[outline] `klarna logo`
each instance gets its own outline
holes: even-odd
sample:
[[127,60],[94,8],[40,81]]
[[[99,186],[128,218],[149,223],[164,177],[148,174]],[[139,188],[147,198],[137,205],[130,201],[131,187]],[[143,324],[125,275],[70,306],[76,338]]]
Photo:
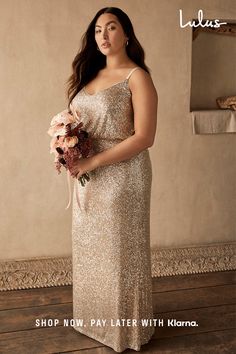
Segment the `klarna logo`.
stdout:
[[203,10],[201,9],[199,9],[198,14],[198,20],[189,21],[184,24],[183,23],[183,14],[182,9],[179,9],[180,19],[180,27],[183,28],[188,27],[186,26],[195,27],[210,27],[219,28],[221,25],[226,24],[228,23],[226,22],[219,22],[219,19],[211,20],[203,20]]

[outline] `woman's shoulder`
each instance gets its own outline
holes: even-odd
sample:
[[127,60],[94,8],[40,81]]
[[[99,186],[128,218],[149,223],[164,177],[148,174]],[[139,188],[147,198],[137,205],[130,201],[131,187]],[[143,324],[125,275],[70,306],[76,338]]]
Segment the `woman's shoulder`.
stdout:
[[135,65],[137,66],[133,66],[135,67],[129,69],[128,72],[129,73],[130,73],[132,77],[134,75],[135,77],[144,78],[149,78],[151,77],[149,73],[144,69],[142,67]]
[[128,72],[129,72],[133,70],[134,69],[139,69],[139,71],[144,71],[145,73],[145,70],[140,66],[134,62],[133,61],[129,63],[129,65],[124,69]]
[[150,92],[152,91],[157,93],[156,89],[151,76],[150,73],[143,69],[143,68],[136,65],[136,67],[139,69],[133,71],[130,76],[129,79],[129,87],[131,91],[131,92],[138,91],[146,91]]
[[137,82],[137,84],[142,84],[142,82],[152,81],[151,75],[144,69],[142,67],[135,65],[137,66],[134,66],[128,70],[128,75],[130,75],[130,82]]

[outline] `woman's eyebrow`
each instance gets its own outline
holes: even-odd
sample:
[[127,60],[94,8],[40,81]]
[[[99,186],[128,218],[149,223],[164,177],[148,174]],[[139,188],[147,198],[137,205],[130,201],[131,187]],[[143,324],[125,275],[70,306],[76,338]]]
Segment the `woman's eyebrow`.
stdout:
[[[117,22],[113,20],[108,22],[104,25],[107,25],[111,23],[115,23]],[[95,27],[101,27],[103,26],[98,25],[95,25]]]

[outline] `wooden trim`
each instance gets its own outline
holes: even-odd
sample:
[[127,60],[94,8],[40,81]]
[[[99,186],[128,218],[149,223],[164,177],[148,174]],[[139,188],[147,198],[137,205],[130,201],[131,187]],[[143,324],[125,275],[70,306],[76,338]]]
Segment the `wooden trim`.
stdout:
[[[158,248],[152,249],[152,276],[156,277],[210,272],[230,270],[236,269],[236,255],[235,248],[236,243],[223,243],[207,245],[193,246],[189,246],[178,248]],[[11,260],[6,260],[0,261],[0,291],[22,289],[37,288],[66,285],[72,285],[72,261],[71,257],[46,257],[42,258],[25,259]]]
[[192,39],[195,40],[201,31],[202,32],[207,32],[224,35],[236,36],[236,24],[229,24],[229,23],[225,25],[221,25],[219,28],[203,27],[197,27],[193,28],[192,33]]

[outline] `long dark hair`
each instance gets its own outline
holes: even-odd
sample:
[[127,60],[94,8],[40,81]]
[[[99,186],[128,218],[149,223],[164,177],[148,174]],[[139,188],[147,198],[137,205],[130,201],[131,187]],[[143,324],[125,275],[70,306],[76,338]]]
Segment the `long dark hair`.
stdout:
[[126,35],[129,39],[126,48],[128,57],[147,72],[150,73],[150,69],[144,64],[145,56],[144,50],[135,35],[132,24],[127,14],[117,7],[106,7],[99,10],[89,25],[85,33],[83,34],[81,48],[75,57],[72,63],[72,68],[73,72],[67,81],[68,87],[67,96],[69,100],[68,107],[70,112],[70,104],[73,99],[80,90],[97,75],[98,71],[106,66],[106,56],[97,50],[97,45],[95,39],[95,25],[98,18],[101,14],[110,13],[117,17]]

